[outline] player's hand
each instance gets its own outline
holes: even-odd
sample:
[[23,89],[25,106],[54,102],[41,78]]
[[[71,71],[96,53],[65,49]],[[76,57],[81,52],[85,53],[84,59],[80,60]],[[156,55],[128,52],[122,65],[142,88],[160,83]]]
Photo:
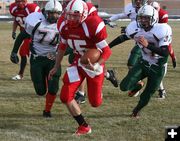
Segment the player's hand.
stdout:
[[118,25],[116,23],[112,22],[108,19],[104,19],[103,22],[104,20],[105,25],[107,25],[111,27],[112,28],[116,27]]
[[99,71],[100,73],[102,68],[101,65],[98,63],[92,64],[89,58],[88,60],[88,64],[85,65],[84,63],[83,66],[87,69],[91,70],[98,73]]
[[19,60],[19,56],[18,58],[17,53],[12,52],[10,56],[10,59],[12,63],[18,64]]
[[103,19],[103,20],[105,24],[105,25],[109,24],[110,20],[108,19]]
[[149,44],[147,40],[147,39],[144,38],[144,36],[139,36],[136,41],[141,45],[144,47],[147,47]]
[[88,63],[86,64],[82,64],[85,68],[90,70],[94,71],[94,67],[89,58],[88,59]]
[[47,56],[47,58],[51,60],[55,60],[56,56],[56,54],[52,53],[48,53]]
[[122,26],[121,29],[121,34],[125,34],[126,32],[126,26]]
[[15,39],[16,39],[16,32],[12,32],[12,38]]
[[48,80],[51,80],[53,76],[57,71],[57,69],[58,68],[54,67],[50,70],[48,77]]
[[173,68],[176,68],[176,59],[172,59]]

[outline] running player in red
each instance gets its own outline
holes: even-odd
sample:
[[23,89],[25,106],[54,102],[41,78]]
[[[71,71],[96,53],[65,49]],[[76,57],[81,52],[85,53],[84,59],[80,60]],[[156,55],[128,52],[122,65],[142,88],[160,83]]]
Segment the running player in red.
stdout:
[[[25,20],[28,15],[33,12],[39,12],[40,10],[39,6],[37,4],[33,3],[27,3],[27,0],[15,0],[15,2],[10,5],[9,9],[10,13],[14,18],[12,30],[12,38],[15,39],[16,37],[16,30],[18,26],[20,28],[20,32],[24,30],[24,26]],[[29,46],[31,39],[25,39],[22,45],[21,45],[19,53],[21,57],[20,68],[20,69],[17,75],[11,78],[14,80],[21,80],[23,77],[24,72],[27,62],[27,56],[29,56]],[[11,54],[12,57],[17,55],[15,54]],[[17,62],[19,61],[15,62],[13,63],[19,63]]]
[[[49,74],[49,80],[54,75],[61,64],[67,46],[73,48],[75,56],[73,62],[70,67],[68,67],[63,79],[64,84],[62,87],[60,96],[61,100],[67,107],[70,113],[77,122],[79,126],[75,134],[80,135],[91,133],[91,128],[84,118],[82,114],[79,106],[75,100],[74,97],[76,91],[85,78],[87,81],[88,98],[91,106],[96,107],[100,106],[102,102],[102,88],[104,77],[104,68],[106,60],[110,57],[111,51],[106,41],[107,35],[105,24],[99,16],[94,16],[88,15],[88,8],[86,3],[81,0],[73,0],[68,3],[65,12],[65,20],[59,21],[58,23],[58,27],[61,39],[59,46],[58,53],[56,57],[56,61],[55,65]],[[80,59],[83,54],[90,48],[96,48],[101,50],[101,55],[97,62],[93,64],[89,61],[87,65],[81,64]]]

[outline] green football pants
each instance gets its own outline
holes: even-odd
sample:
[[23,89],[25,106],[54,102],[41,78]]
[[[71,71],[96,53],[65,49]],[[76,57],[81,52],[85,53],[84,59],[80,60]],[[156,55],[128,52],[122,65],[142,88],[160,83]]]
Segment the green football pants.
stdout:
[[147,83],[145,88],[140,97],[140,99],[138,105],[136,106],[136,110],[140,111],[143,107],[147,105],[150,99],[150,98],[155,92],[158,88],[163,78],[165,70],[165,68],[166,67],[162,66],[149,65],[147,61],[142,60],[135,64],[135,66],[131,69],[130,69],[128,73],[125,77],[121,82],[120,84],[120,88],[122,91],[126,91],[136,89],[137,85],[137,82],[145,78],[147,78]]
[[135,45],[132,49],[129,56],[127,64],[127,66],[132,67],[133,66],[140,60],[141,56],[141,50],[139,46],[137,45]]
[[46,94],[46,93],[48,89],[48,92],[52,94],[56,94],[59,88],[59,80],[61,73],[61,69],[60,67],[55,75],[54,74],[51,80],[47,80],[49,72],[53,67],[56,61],[48,59],[47,57],[43,57],[39,56],[40,57],[33,57],[31,54],[30,63],[30,69],[31,77],[35,90],[37,94],[37,95],[41,95],[41,96]]

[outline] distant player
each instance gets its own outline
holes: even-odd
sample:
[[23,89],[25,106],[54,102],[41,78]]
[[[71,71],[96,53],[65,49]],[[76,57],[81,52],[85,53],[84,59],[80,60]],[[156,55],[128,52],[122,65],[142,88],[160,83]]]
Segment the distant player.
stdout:
[[[12,38],[15,39],[16,37],[16,31],[17,27],[20,27],[20,32],[24,30],[24,25],[26,17],[31,13],[35,12],[39,12],[40,10],[39,6],[34,3],[27,3],[27,0],[15,0],[15,2],[10,5],[9,9],[10,13],[14,18],[12,32]],[[20,80],[24,77],[23,76],[27,61],[27,56],[29,56],[29,45],[31,40],[26,38],[21,46],[19,53],[21,57],[20,68],[20,69],[17,75],[11,78],[14,80]],[[12,54],[12,56],[14,55],[16,54]],[[17,61],[16,63],[18,63]]]
[[[129,18],[131,21],[135,21],[136,19],[137,14],[139,9],[148,2],[146,1],[148,0],[132,0],[131,3],[129,3],[126,7],[125,5],[124,11],[123,13],[117,14],[113,16],[106,20],[105,19],[105,24],[109,23],[109,22],[118,20],[119,19]],[[136,63],[141,56],[141,52],[138,46],[136,44],[132,49],[129,55],[127,65],[130,70]],[[112,41],[109,45],[111,49],[114,45],[114,41],[116,45],[116,40],[119,40],[119,38],[117,39],[116,37],[116,39]],[[121,27],[121,33],[124,34],[125,32],[125,28],[127,27]],[[136,96],[140,93],[138,92],[133,96]],[[129,95],[131,95],[131,91],[130,90]],[[144,83],[142,82],[141,82],[139,83]],[[110,69],[109,71],[111,71]]]
[[[62,11],[62,7],[60,3],[56,0],[50,0],[50,1],[46,3],[43,13],[37,12],[31,13],[31,14],[27,16],[25,24],[25,31],[22,31],[17,38],[12,51],[12,54],[17,54],[17,52],[19,47],[22,42],[23,39],[30,37],[32,37],[32,42],[30,48],[31,53],[30,62],[30,69],[31,77],[34,87],[35,91],[37,95],[42,96],[46,95],[46,99],[45,106],[43,113],[44,118],[45,117],[51,117],[51,109],[55,100],[57,92],[59,88],[59,80],[61,73],[61,67],[58,68],[57,71],[52,78],[53,79],[48,80],[48,75],[50,70],[51,70],[55,63],[55,59],[57,47],[57,45],[59,41],[59,33],[57,27],[57,20],[59,17]],[[13,58],[11,55],[11,60],[16,60],[17,56]]]
[[[159,14],[159,18],[158,22],[161,23],[168,23],[168,12],[161,8],[159,3],[157,2],[153,2],[149,4],[154,7],[158,12]],[[174,68],[176,67],[176,59],[174,51],[171,44],[168,46],[168,47],[171,59],[172,59],[172,63]],[[161,82],[159,90],[159,98],[164,99],[166,96],[166,92],[163,85],[163,82]],[[167,66],[166,68],[166,73],[167,71]]]
[[169,52],[168,47],[171,43],[172,39],[172,31],[171,27],[167,24],[161,24],[157,23],[158,19],[158,17],[156,11],[153,7],[149,5],[145,5],[139,9],[137,18],[137,22],[135,21],[132,22],[127,26],[126,31],[126,35],[125,35],[127,39],[130,38],[134,39],[141,50],[142,57],[140,59],[132,68],[121,82],[120,84],[120,88],[122,91],[126,91],[130,90],[135,92],[140,90],[143,86],[141,83],[137,83],[142,79],[147,78],[147,83],[145,88],[141,94],[140,99],[136,107],[134,108],[131,116],[134,118],[138,118],[139,114],[143,107],[144,107],[148,104],[150,99],[155,92],[158,88],[164,76],[165,71],[165,67],[167,63]]

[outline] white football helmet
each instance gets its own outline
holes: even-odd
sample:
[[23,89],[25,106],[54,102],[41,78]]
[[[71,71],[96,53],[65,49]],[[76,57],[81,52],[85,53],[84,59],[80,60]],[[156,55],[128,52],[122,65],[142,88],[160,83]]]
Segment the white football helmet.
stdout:
[[88,9],[87,5],[84,1],[80,0],[71,0],[68,4],[65,10],[65,15],[66,21],[68,25],[69,26],[73,27],[77,27],[80,24],[87,18],[88,14]]
[[133,7],[138,9],[143,6],[143,5],[147,3],[148,0],[131,0],[132,2]]
[[59,1],[55,0],[50,0],[50,1],[46,3],[45,7],[45,11],[49,11],[54,12],[52,11],[57,12],[61,12],[62,10],[62,6]]
[[152,28],[154,24],[158,22],[158,14],[157,10],[155,10],[152,6],[148,5],[145,5],[139,9],[137,16],[137,22],[140,27],[146,29]]
[[156,9],[158,12],[160,9],[160,4],[157,2],[151,2],[150,5]]
[[50,1],[46,3],[43,14],[44,14],[46,19],[47,19],[48,22],[52,23],[56,23],[58,18],[59,18],[60,13],[61,15],[62,9],[62,5],[56,0],[50,0]]

